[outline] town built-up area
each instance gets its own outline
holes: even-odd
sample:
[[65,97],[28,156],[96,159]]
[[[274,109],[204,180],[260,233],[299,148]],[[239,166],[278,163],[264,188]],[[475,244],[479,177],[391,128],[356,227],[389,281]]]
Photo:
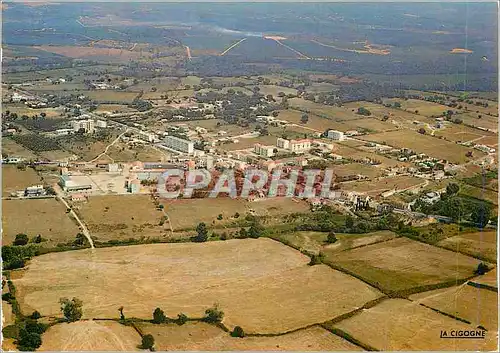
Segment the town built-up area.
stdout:
[[498,84],[497,5],[493,3],[313,3],[105,3],[3,2],[2,7],[2,348],[6,351],[266,350],[317,351],[377,350],[492,351],[498,349],[497,221],[498,213]]

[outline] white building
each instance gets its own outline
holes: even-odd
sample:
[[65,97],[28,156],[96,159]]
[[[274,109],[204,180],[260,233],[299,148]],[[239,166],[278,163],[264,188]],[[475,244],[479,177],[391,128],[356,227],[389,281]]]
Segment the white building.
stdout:
[[311,149],[311,141],[308,139],[303,139],[299,140],[291,140],[289,145],[290,151],[294,152],[299,153],[307,151]]
[[286,139],[282,138],[278,138],[276,143],[277,147],[285,149],[289,149],[290,147],[290,141]]
[[96,127],[101,128],[107,128],[107,122],[103,120],[97,120],[96,123]]
[[340,141],[344,140],[344,133],[340,131],[333,130],[329,130],[327,134],[327,137],[333,140],[337,140]]
[[77,132],[81,129],[84,129],[85,133],[93,133],[95,130],[95,125],[94,120],[90,119],[86,120],[77,120],[72,122],[73,131]]
[[174,150],[186,153],[191,154],[194,152],[194,143],[191,141],[183,139],[178,137],[172,136],[166,136],[164,140],[164,145],[169,148],[174,149]]
[[267,146],[259,144],[255,144],[254,147],[254,152],[259,155],[265,157],[270,157],[274,155],[274,146]]

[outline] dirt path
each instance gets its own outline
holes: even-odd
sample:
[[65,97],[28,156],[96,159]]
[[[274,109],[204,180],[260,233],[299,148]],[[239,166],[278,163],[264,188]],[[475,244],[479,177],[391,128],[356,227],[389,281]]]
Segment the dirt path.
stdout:
[[[104,151],[105,152],[103,152],[93,159],[87,162],[90,163],[91,163],[97,160],[103,156],[103,155],[107,155],[108,149],[112,146],[117,142],[118,142],[121,137],[130,130],[128,129],[122,133],[114,140],[108,145],[106,147]],[[111,159],[109,156],[107,157]]]
[[191,54],[190,48],[189,46],[185,46],[186,50],[186,52],[188,60],[191,60],[192,59],[192,55]]
[[240,44],[248,38],[244,38],[242,39],[229,47],[223,51],[220,55],[221,56],[223,56],[232,49],[239,45]]
[[70,213],[75,219],[78,223],[83,234],[87,239],[90,245],[91,249],[95,249],[94,244],[89,231],[86,226],[70,206],[64,198],[63,192],[62,191],[58,185],[56,185],[58,184],[54,185],[54,190],[55,190],[58,197],[61,201],[65,205],[67,209],[70,209]]

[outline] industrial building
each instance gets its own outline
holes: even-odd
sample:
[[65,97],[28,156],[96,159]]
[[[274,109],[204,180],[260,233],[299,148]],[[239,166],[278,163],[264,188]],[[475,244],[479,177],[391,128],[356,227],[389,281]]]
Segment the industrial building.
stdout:
[[61,175],[59,180],[59,184],[64,191],[69,192],[79,191],[90,190],[92,189],[92,185],[88,184],[81,184],[76,182],[72,180],[70,176],[65,174],[66,175]]

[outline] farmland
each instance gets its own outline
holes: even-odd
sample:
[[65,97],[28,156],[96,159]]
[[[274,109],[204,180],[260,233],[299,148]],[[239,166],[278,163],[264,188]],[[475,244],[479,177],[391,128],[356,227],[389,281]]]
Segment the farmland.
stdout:
[[34,152],[28,149],[17,143],[10,138],[6,137],[2,138],[2,151],[3,155],[12,156],[16,156],[27,159],[36,158],[36,156]]
[[144,334],[152,334],[159,350],[165,351],[169,350],[184,351],[216,351],[237,350],[244,351],[248,350],[295,351],[317,351],[321,350],[326,351],[341,351],[361,350],[360,348],[337,336],[320,327],[313,327],[279,336],[269,337],[255,337],[233,338],[218,328],[201,322],[189,322],[182,326],[174,324],[160,325],[144,324],[140,324],[139,327]]
[[472,276],[480,261],[454,252],[433,247],[429,245],[403,238],[393,240],[346,251],[335,256],[332,260],[334,265],[356,275],[370,283],[374,284],[386,291],[393,292],[414,290],[419,287],[435,285],[452,281],[464,280]]
[[[447,160],[453,163],[463,163],[468,160],[466,154],[470,149],[460,145],[426,135],[420,134],[414,131],[406,130],[394,131],[363,136],[362,139],[379,143],[383,143],[398,148],[409,148],[419,153],[423,153],[429,156]],[[480,151],[473,152],[478,155],[482,155]]]
[[472,256],[485,259],[492,262],[496,262],[497,256],[497,234],[493,231],[486,231],[482,232],[472,233],[466,234],[462,234],[447,238],[437,244],[453,251],[457,251]]
[[329,106],[305,100],[301,98],[293,98],[289,100],[290,106],[297,109],[308,111],[312,114],[323,116],[326,116],[331,119],[338,122],[346,120],[353,120],[358,119],[363,117],[347,109],[334,106]]
[[[176,316],[180,311],[191,317],[200,317],[205,309],[218,302],[226,314],[223,323],[231,328],[239,324],[248,332],[271,333],[285,332],[327,320],[346,313],[368,302],[380,297],[381,293],[358,280],[322,265],[309,267],[307,257],[292,249],[269,239],[248,239],[211,242],[203,244],[157,244],[85,250],[43,255],[33,259],[28,270],[15,282],[22,310],[38,310],[44,315],[58,315],[59,309],[56,298],[67,296],[76,296],[84,301],[84,317],[112,317],[116,315],[116,308],[122,305],[127,308],[127,316],[149,318],[155,307],[163,307],[167,316]],[[56,277],[59,286],[47,286]],[[275,305],[276,300],[280,302],[280,306]],[[246,301],[238,300],[244,296]],[[306,285],[309,291],[303,291]],[[191,281],[184,281],[188,276]]]
[[472,330],[476,328],[472,325],[466,324],[435,312],[410,301],[401,299],[393,299],[384,301],[376,306],[335,325],[335,327],[375,349],[384,351],[411,350],[494,350],[496,346],[496,336],[494,332],[488,332],[485,340],[445,339],[440,338],[440,332],[444,330],[448,331],[455,330]]
[[36,172],[31,168],[27,168],[23,170],[18,169],[16,166],[10,165],[3,165],[2,168],[2,191],[6,197],[10,193],[20,190],[23,190],[27,187],[41,184],[41,179]]
[[3,242],[10,245],[14,239],[16,234],[21,233],[27,234],[30,239],[40,234],[44,238],[54,245],[60,242],[65,242],[74,240],[79,229],[75,222],[65,213],[66,209],[63,204],[53,199],[41,199],[37,200],[2,200],[3,226]]
[[[193,229],[198,223],[203,222],[207,224],[222,224],[235,220],[234,216],[236,212],[243,216],[250,213],[260,216],[270,216],[279,219],[282,215],[297,212],[307,212],[309,208],[306,202],[300,201],[296,202],[288,198],[278,198],[252,202],[241,199],[222,198],[210,199],[205,198],[201,199],[184,199],[171,200],[164,202],[165,210],[169,217],[174,230],[187,229]],[[222,220],[216,220],[219,214],[223,216]],[[185,216],[189,214],[189,218]]]
[[382,193],[382,192],[391,190],[402,191],[409,189],[416,188],[425,185],[425,182],[418,178],[409,176],[395,176],[373,181],[365,181],[347,182],[341,184],[341,189],[367,193],[368,195],[372,195],[374,196]]
[[443,105],[436,103],[420,100],[412,99],[404,100],[394,99],[390,99],[383,103],[396,103],[394,102],[400,103],[401,109],[412,112],[416,114],[422,115],[427,117],[438,116],[442,115],[442,113],[450,109],[448,106]]
[[80,321],[72,323],[63,323],[50,327],[43,335],[43,345],[37,350],[42,351],[90,351],[94,350],[105,351],[138,351],[138,347],[141,342],[141,337],[132,327],[128,327],[112,321]]
[[300,250],[318,254],[321,251],[328,257],[342,251],[375,243],[386,241],[396,237],[395,233],[388,231],[381,231],[363,234],[349,234],[337,233],[336,235],[337,241],[333,244],[327,244],[327,233],[319,232],[300,231],[300,232],[287,233],[278,235],[277,239],[292,245]]
[[139,236],[159,235],[164,227],[158,225],[163,215],[160,211],[156,210],[152,200],[149,195],[128,195],[124,196],[92,196],[87,203],[81,206],[78,211],[89,228],[90,231],[100,239],[120,238],[141,237]]
[[415,302],[467,321],[476,326],[481,326],[492,332],[498,331],[498,314],[497,293],[491,290],[474,287],[465,283],[460,286],[444,289],[439,289],[410,296],[410,299]]

